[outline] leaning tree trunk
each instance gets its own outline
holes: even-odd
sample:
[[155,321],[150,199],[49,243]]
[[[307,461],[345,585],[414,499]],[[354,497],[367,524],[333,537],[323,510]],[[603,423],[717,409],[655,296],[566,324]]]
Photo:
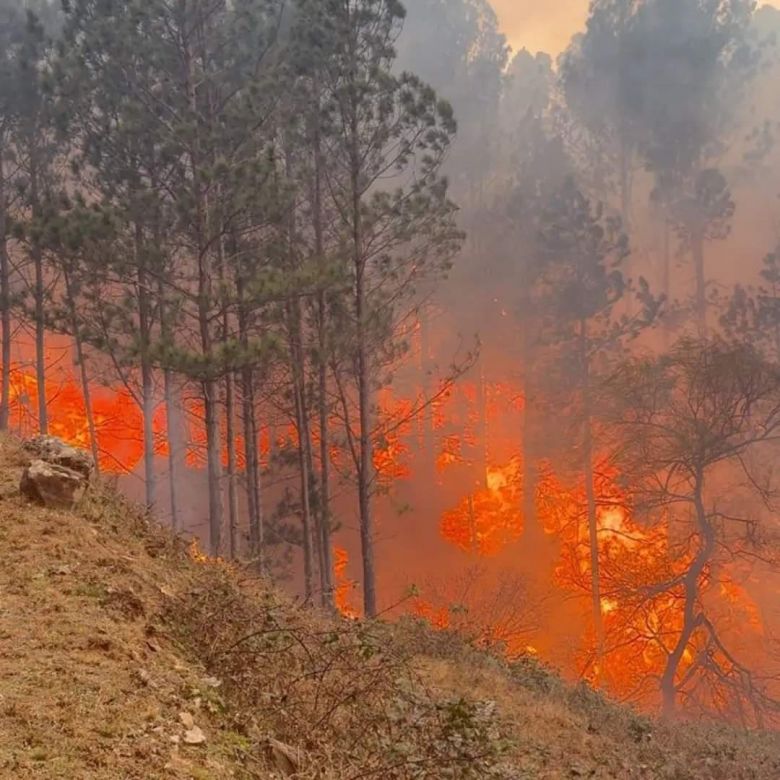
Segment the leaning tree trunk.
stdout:
[[10,419],[11,349],[12,343],[10,300],[10,267],[7,243],[7,206],[5,172],[2,147],[0,149],[0,325],[2,329],[1,341],[2,377],[0,381],[0,430],[4,431],[8,430]]

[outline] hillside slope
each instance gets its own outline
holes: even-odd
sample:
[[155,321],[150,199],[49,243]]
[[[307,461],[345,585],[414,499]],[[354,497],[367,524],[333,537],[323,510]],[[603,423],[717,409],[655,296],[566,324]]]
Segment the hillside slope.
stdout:
[[151,526],[118,496],[93,490],[76,513],[53,512],[25,503],[17,492],[23,458],[13,444],[2,442],[0,454],[0,778],[71,778],[75,780],[271,778],[290,777],[336,780],[424,778],[640,778],[736,780],[780,778],[780,742],[772,735],[742,735],[726,730],[663,726],[607,703],[586,688],[569,688],[532,661],[511,665],[463,646],[455,637],[430,631],[415,621],[394,626],[331,621],[293,603],[241,571],[219,563],[194,560],[183,544]]

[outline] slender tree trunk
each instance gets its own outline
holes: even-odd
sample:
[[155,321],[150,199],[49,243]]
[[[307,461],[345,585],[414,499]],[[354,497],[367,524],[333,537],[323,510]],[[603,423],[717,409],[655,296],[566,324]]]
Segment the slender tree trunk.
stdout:
[[[207,471],[209,494],[209,534],[211,555],[217,556],[221,553],[222,541],[223,507],[222,502],[222,484],[221,437],[219,417],[218,383],[212,378],[206,378],[202,383],[207,444]],[[210,355],[210,341],[204,340],[209,346]]]
[[150,352],[152,322],[148,270],[146,263],[146,253],[144,245],[143,229],[140,222],[136,221],[135,230],[135,255],[137,274],[141,375],[142,387],[143,438],[146,505],[147,511],[153,511],[156,504],[156,484],[154,422],[155,403],[154,394],[154,378]]
[[92,404],[89,380],[82,340],[79,325],[75,298],[73,293],[70,275],[67,268],[64,272],[65,289],[70,315],[77,361],[79,366],[81,383],[90,440],[90,447],[96,475],[100,476],[99,448]]
[[358,379],[360,442],[360,460],[358,472],[358,484],[361,541],[363,564],[364,598],[364,615],[369,618],[376,617],[377,611],[376,578],[374,556],[374,536],[371,494],[371,487],[373,479],[373,451],[371,437],[371,401],[372,397],[370,380],[365,316],[367,308],[363,262],[361,257],[358,269],[356,289],[356,308],[358,352]]
[[369,306],[367,296],[366,264],[363,245],[362,196],[360,181],[361,165],[357,114],[355,109],[351,118],[350,153],[352,246],[355,279],[354,298],[355,308],[359,429],[359,460],[357,467],[360,526],[363,571],[364,613],[367,618],[374,618],[377,613],[376,577],[374,551],[374,526],[371,493],[374,474],[372,432],[372,392],[369,353]]
[[307,601],[312,600],[314,589],[314,555],[311,490],[310,455],[310,446],[311,442],[304,382],[303,352],[300,340],[299,326],[300,322],[299,302],[290,303],[288,314],[290,326],[291,354],[291,366],[295,406],[296,425],[298,434],[298,454],[299,466],[304,560],[304,574],[305,596]]
[[[209,499],[209,531],[211,555],[219,555],[221,550],[223,518],[222,491],[221,435],[219,420],[219,397],[214,360],[211,321],[213,294],[211,253],[212,249],[208,235],[209,223],[209,211],[208,196],[203,185],[201,171],[202,160],[201,137],[202,127],[196,127],[189,151],[189,157],[192,195],[195,208],[194,233],[197,256],[197,284],[198,322],[201,352],[206,365],[202,380],[207,448],[207,468]],[[190,112],[193,118],[202,117],[197,94],[196,77],[193,71],[192,35],[199,39],[200,49],[204,51],[202,19],[196,7],[191,14],[187,13],[187,3],[181,3],[184,25],[190,25],[189,34],[183,42],[184,69]]]
[[591,574],[592,613],[594,626],[597,677],[602,674],[605,650],[605,640],[601,600],[600,559],[597,506],[595,490],[594,459],[592,431],[592,404],[589,360],[587,354],[587,324],[581,320],[580,327],[580,356],[582,368],[583,414],[584,435],[583,444],[583,465],[587,505]]
[[10,293],[10,267],[7,243],[7,205],[5,171],[3,156],[3,148],[0,146],[0,325],[2,329],[2,345],[1,349],[2,373],[0,395],[0,431],[8,431],[10,418],[11,350],[12,343]]
[[[228,370],[224,377],[226,425],[225,429],[227,456],[229,553],[232,560],[238,556],[239,507],[236,440],[235,375],[232,370]],[[223,238],[225,227],[221,214],[218,221],[219,238],[217,242],[217,259],[219,279],[223,289],[222,308],[223,306],[222,321],[223,341],[226,345],[230,337],[230,305],[226,275],[224,242]]]
[[[320,327],[320,349],[321,355],[318,375],[318,396],[320,436],[320,478],[319,527],[321,539],[322,559],[321,581],[323,606],[328,609],[334,609],[333,596],[334,589],[333,574],[333,557],[331,537],[330,459],[330,444],[327,394],[328,390],[326,361],[324,355],[323,333],[324,327]],[[320,299],[320,309],[322,313],[325,308],[324,301]]]
[[184,472],[184,449],[180,395],[174,373],[171,369],[165,369],[164,374],[164,387],[166,410],[168,444],[169,496],[171,516],[171,528],[175,534],[181,529],[180,517],[179,496],[180,481]]
[[[319,290],[317,299],[318,353],[318,405],[320,436],[320,463],[318,528],[320,543],[320,580],[323,608],[334,610],[333,556],[331,542],[330,450],[327,370],[329,349],[327,328],[328,324],[328,298],[324,287]],[[313,137],[314,167],[312,201],[316,259],[323,275],[322,286],[327,271],[325,253],[322,195],[322,174],[323,170],[319,82],[315,78],[314,85]]]
[[[262,574],[264,570],[264,529],[261,484],[259,447],[258,443],[259,435],[257,422],[254,386],[255,372],[252,366],[247,362],[243,367],[241,373],[241,386],[245,460],[246,489],[249,518],[249,545],[251,558],[256,561]],[[242,271],[236,275],[237,294],[239,299],[238,316],[239,340],[245,355],[249,353],[249,320]]]
[[249,544],[251,558],[257,561],[259,569],[263,574],[265,564],[264,559],[264,530],[262,496],[262,485],[260,473],[260,461],[258,445],[259,432],[257,422],[254,389],[254,370],[247,366],[242,371],[242,394],[247,490],[247,499],[249,511]]
[[232,371],[225,376],[225,405],[227,450],[228,488],[229,520],[229,535],[230,555],[233,560],[238,556],[238,526],[239,516],[236,438],[235,411],[235,378]]
[[[31,246],[31,254],[33,262],[35,279],[34,292],[35,316],[36,372],[36,377],[38,396],[38,414],[39,432],[44,435],[48,434],[48,414],[46,394],[45,337],[46,332],[45,323],[45,289],[43,259],[43,252],[39,239],[33,236]],[[41,215],[41,210],[36,152],[33,150],[31,166],[31,196],[33,221],[37,221]]]
[[[171,368],[166,367],[164,371],[164,391],[166,411],[168,446],[169,491],[172,530],[176,534],[180,529],[180,520],[179,493],[180,481],[184,473],[184,456],[185,450],[181,398],[175,375]],[[164,287],[161,279],[159,289],[161,333],[164,345],[172,345],[173,341],[168,309],[166,305]]]
[[694,229],[691,236],[691,245],[692,255],[695,272],[695,283],[696,287],[695,300],[695,306],[698,328],[700,337],[707,338],[707,315],[706,282],[704,250],[704,237],[699,229]]

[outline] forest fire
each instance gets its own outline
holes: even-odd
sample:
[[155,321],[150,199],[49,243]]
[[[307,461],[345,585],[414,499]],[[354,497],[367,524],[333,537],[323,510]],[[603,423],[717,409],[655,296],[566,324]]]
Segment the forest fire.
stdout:
[[[632,519],[631,500],[616,469],[604,460],[595,467],[601,590],[600,603],[606,638],[604,658],[596,658],[592,620],[581,618],[584,635],[570,659],[569,673],[582,675],[610,690],[614,695],[653,707],[659,703],[659,691],[647,682],[662,675],[675,637],[682,629],[685,604],[682,580],[694,556],[684,543],[674,541],[668,522],[646,527]],[[439,485],[443,495],[457,494],[464,472],[475,476],[474,489],[460,494],[453,507],[440,511],[439,530],[442,543],[487,566],[514,551],[520,551],[519,574],[524,568],[523,453],[517,452],[502,463],[480,463],[484,452],[511,452],[517,445],[502,432],[516,428],[515,416],[522,411],[521,392],[503,384],[477,393],[472,386],[439,397],[432,418]],[[538,653],[536,645],[549,646],[554,640],[543,634],[560,630],[543,622],[529,627],[499,608],[488,592],[495,586],[508,597],[507,585],[475,575],[473,582],[450,580],[444,571],[440,592],[415,595],[402,607],[437,628],[457,631],[475,642],[515,656]],[[591,556],[588,542],[585,486],[576,480],[566,485],[549,462],[536,465],[534,509],[547,538],[555,541],[556,557],[551,563],[551,585],[560,598],[579,601],[585,615],[591,586]],[[91,396],[101,467],[105,473],[124,474],[136,468],[143,455],[142,414],[130,391],[93,386]],[[701,576],[701,599],[715,602],[722,636],[737,642],[742,658],[761,662],[760,649],[765,631],[759,607],[749,592],[746,573],[726,564],[716,572],[709,568]],[[391,489],[400,479],[412,486],[426,456],[412,455],[421,438],[426,414],[416,401],[385,395],[382,400],[383,433],[377,437],[374,465],[381,480]],[[61,374],[46,387],[52,433],[87,449],[91,446],[83,394],[74,378]],[[37,386],[31,373],[15,367],[12,374],[11,429],[25,436],[36,428]],[[361,612],[355,602],[359,584],[350,576],[350,557],[346,548],[337,543],[333,549],[334,604],[344,617],[357,618]],[[185,408],[187,467],[204,469],[203,406],[194,402]],[[294,424],[274,432],[264,428],[258,447],[268,468],[272,442],[279,453],[299,446]],[[702,664],[708,653],[719,651],[704,634],[693,638],[682,654],[679,673],[684,677]],[[166,417],[162,406],[155,415],[156,455],[169,455]],[[195,561],[208,561],[195,536],[189,552]],[[345,453],[331,445],[333,468],[343,468]],[[465,423],[462,436],[451,431]]]
[[[10,96],[0,167],[1,426],[23,437],[46,431],[93,452],[101,471],[192,542],[192,558],[238,560],[326,612],[370,619],[407,612],[511,657],[532,653],[621,698],[671,714],[715,714],[752,725],[780,707],[780,664],[773,651],[780,558],[776,473],[780,413],[780,250],[766,252],[777,219],[771,208],[780,160],[768,118],[761,133],[752,107],[774,92],[780,64],[762,60],[780,21],[751,2],[593,1],[588,24],[560,56],[509,51],[489,2],[413,0],[407,17],[398,2],[299,3],[281,26],[272,3],[150,5],[71,2],[39,26],[10,15],[4,84],[36,82],[30,102]],[[447,44],[436,50],[438,14],[446,4]],[[257,42],[274,55],[256,62]]]

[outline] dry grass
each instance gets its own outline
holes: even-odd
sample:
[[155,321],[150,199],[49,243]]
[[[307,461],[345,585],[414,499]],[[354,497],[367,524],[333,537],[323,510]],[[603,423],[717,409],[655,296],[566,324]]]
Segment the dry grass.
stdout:
[[[611,704],[585,688],[570,688],[532,660],[512,666],[412,620],[393,626],[334,621],[293,604],[272,589],[223,565],[192,562],[182,544],[155,528],[116,495],[93,492],[76,514],[56,513],[28,505],[17,494],[21,457],[13,445],[2,443],[0,453],[0,778],[72,778],[76,780],[268,778],[290,776],[311,780],[482,778],[537,780],[557,778],[660,778],[664,780],[775,780],[780,777],[780,745],[776,736],[738,734],[725,729],[669,728]],[[207,738],[205,744],[185,745],[181,712],[190,713]]]
[[[132,508],[93,493],[78,516],[32,507],[17,496],[20,455],[6,443],[0,452],[0,698],[0,778],[119,779],[239,777],[234,735],[203,707],[206,672],[190,659],[184,660],[170,642],[158,635],[156,618],[170,593],[187,581],[191,568],[173,541],[151,530]],[[176,744],[185,730],[178,719],[181,711],[190,711],[209,739],[204,747]]]

